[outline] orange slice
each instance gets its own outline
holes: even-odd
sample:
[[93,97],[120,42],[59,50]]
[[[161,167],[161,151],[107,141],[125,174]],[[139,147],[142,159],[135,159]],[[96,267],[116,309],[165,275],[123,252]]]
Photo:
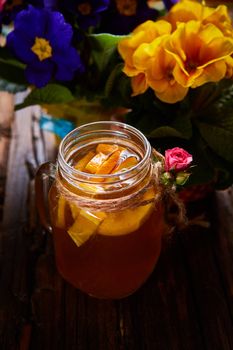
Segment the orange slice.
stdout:
[[73,202],[69,202],[69,205],[72,216],[73,219],[75,220],[79,214],[81,209]]
[[88,153],[75,164],[74,168],[77,170],[83,171],[83,170],[91,159],[95,156],[95,153],[93,151],[89,151]]
[[108,155],[109,155],[118,150],[119,147],[115,144],[98,144],[97,149],[96,147],[96,152],[101,153]]
[[70,236],[77,246],[79,247],[89,239],[92,235],[96,233],[98,227],[102,221],[106,218],[106,214],[103,212],[93,212],[82,210],[81,209],[75,221],[71,227],[67,231]]
[[127,170],[136,165],[137,163],[138,165],[138,161],[136,157],[132,156],[128,158],[127,158],[123,161],[116,167],[112,173],[114,173],[122,171]]
[[138,162],[137,156],[133,153],[122,147],[115,144],[108,144],[100,143],[96,148],[96,153],[93,151],[89,151],[83,158],[79,160],[75,166],[75,169],[88,172],[94,174],[108,174],[113,173],[127,169],[137,164]]
[[57,227],[65,229],[63,228],[65,228],[71,223],[75,220],[79,213],[81,209],[79,208],[75,202],[71,202],[67,200],[64,196],[60,196],[58,200],[57,212],[56,225]]
[[102,165],[100,165],[96,172],[96,174],[110,174],[112,170],[113,170],[117,163],[119,159],[121,151],[117,150],[119,151],[116,151],[109,157],[108,158]]
[[57,214],[56,225],[57,227],[61,228],[65,228],[66,224],[65,215],[67,204],[67,203],[66,199],[62,196],[60,196],[58,200]]
[[142,200],[151,200],[152,202],[146,205],[140,206],[138,207],[117,212],[109,213],[100,225],[98,229],[97,233],[101,235],[111,236],[115,236],[128,234],[137,230],[149,217],[152,213],[154,209],[154,204],[153,200],[155,197],[155,191],[152,187],[143,196]]
[[90,173],[95,174],[100,166],[103,164],[106,159],[107,159],[108,155],[107,155],[103,153],[97,153],[87,164],[84,169],[86,171]]

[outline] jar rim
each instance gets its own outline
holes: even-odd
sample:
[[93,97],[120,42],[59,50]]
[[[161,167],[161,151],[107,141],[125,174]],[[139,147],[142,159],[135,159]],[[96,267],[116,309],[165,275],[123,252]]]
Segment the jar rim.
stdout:
[[[105,125],[106,130],[112,131],[106,127],[112,126],[116,128],[115,130],[127,131],[130,132],[136,136],[141,139],[142,142],[145,149],[145,153],[140,161],[135,165],[129,169],[124,171],[125,172],[114,173],[114,177],[116,178],[123,175],[126,177],[130,175],[135,170],[143,167],[147,162],[150,157],[151,153],[151,146],[145,135],[140,131],[134,127],[128,124],[116,121],[97,121],[95,122],[87,123],[80,126],[76,128],[67,134],[62,140],[59,146],[58,157],[58,163],[67,174],[72,175],[79,177],[79,181],[84,182],[86,180],[81,178],[88,176],[88,181],[94,181],[101,178],[104,179],[112,179],[112,174],[94,174],[86,173],[76,169],[67,162],[64,156],[66,142],[78,133],[80,132],[80,137],[82,132],[89,128],[89,129],[100,126],[104,127]],[[101,131],[101,129],[92,129],[96,132]],[[120,181],[118,179],[116,182]]]

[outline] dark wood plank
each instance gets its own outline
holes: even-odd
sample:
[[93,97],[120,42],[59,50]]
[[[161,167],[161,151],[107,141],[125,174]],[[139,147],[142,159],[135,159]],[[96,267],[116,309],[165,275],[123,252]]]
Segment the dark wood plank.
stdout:
[[232,187],[224,191],[217,192],[213,207],[213,213],[216,219],[215,233],[214,250],[217,265],[219,269],[219,272],[225,294],[226,300],[228,304],[228,308],[233,321],[233,187]]
[[[206,349],[220,349],[229,350],[233,348],[233,324],[226,296],[219,269],[220,267],[215,258],[216,242],[216,234],[218,237],[220,233],[216,228],[216,218],[213,214],[212,202],[214,201],[214,196],[211,196],[199,210],[206,215],[206,220],[210,220],[210,229],[198,226],[194,226],[189,228],[180,236],[180,240],[183,251],[184,261],[192,288],[196,309],[199,315],[199,320]],[[224,218],[226,212],[222,211],[220,215]],[[231,207],[231,215],[233,214]]]
[[36,108],[32,107],[16,113],[12,127],[12,135],[9,147],[9,155],[7,164],[4,207],[3,218],[1,224],[1,230],[0,243],[1,249],[0,300],[0,345],[1,349],[15,349],[25,347],[30,342],[29,322],[31,313],[30,306],[30,295],[32,287],[31,281],[32,273],[32,265],[33,259],[31,255],[33,240],[30,234],[30,221],[27,219],[33,215],[28,213],[33,207],[34,213],[34,220],[36,217],[35,212],[34,199],[31,198],[30,191],[33,187],[31,181],[32,175],[29,164],[36,166],[38,165],[38,159],[43,160],[42,153],[40,159],[35,152],[35,140],[33,128],[33,118]]
[[13,117],[13,95],[9,94],[10,93],[0,91],[0,221],[2,221],[4,200],[5,188],[6,175],[8,159],[9,146],[10,142],[11,128],[11,124]]
[[123,301],[123,307],[122,311],[125,327],[124,347],[129,349],[203,349],[203,344],[198,319],[196,312],[191,289],[184,265],[178,241],[174,238],[171,242],[165,242],[163,251],[160,257],[158,264],[150,278],[143,287],[128,300]]

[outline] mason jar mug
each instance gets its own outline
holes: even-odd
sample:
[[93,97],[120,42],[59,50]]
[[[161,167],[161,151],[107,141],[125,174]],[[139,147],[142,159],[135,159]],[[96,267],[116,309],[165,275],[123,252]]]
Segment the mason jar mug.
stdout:
[[[161,246],[161,239],[164,229],[163,205],[161,199],[161,190],[154,180],[153,173],[153,158],[150,144],[144,135],[133,127],[123,123],[106,121],[87,124],[77,128],[68,134],[61,142],[56,165],[47,162],[39,168],[36,177],[36,186],[37,204],[42,222],[52,232],[57,268],[63,278],[75,287],[92,296],[100,298],[121,298],[129,295],[139,288],[152,272],[159,257]],[[47,202],[44,197],[49,187]],[[48,186],[50,178],[52,185]]]

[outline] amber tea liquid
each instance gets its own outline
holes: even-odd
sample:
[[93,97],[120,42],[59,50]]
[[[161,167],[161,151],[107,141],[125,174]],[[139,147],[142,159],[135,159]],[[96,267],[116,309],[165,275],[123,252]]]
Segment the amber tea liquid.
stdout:
[[[75,243],[70,237],[66,229],[61,229],[54,226],[53,231],[57,266],[61,275],[74,286],[90,295],[102,298],[120,298],[128,295],[134,292],[148,277],[151,273],[158,259],[161,248],[161,238],[163,230],[163,218],[162,207],[158,206],[151,214],[145,222],[136,231],[120,235],[108,235],[96,234],[78,248]],[[50,192],[51,205],[56,206],[52,199],[57,197],[55,187]],[[67,219],[71,214],[67,213]]]

